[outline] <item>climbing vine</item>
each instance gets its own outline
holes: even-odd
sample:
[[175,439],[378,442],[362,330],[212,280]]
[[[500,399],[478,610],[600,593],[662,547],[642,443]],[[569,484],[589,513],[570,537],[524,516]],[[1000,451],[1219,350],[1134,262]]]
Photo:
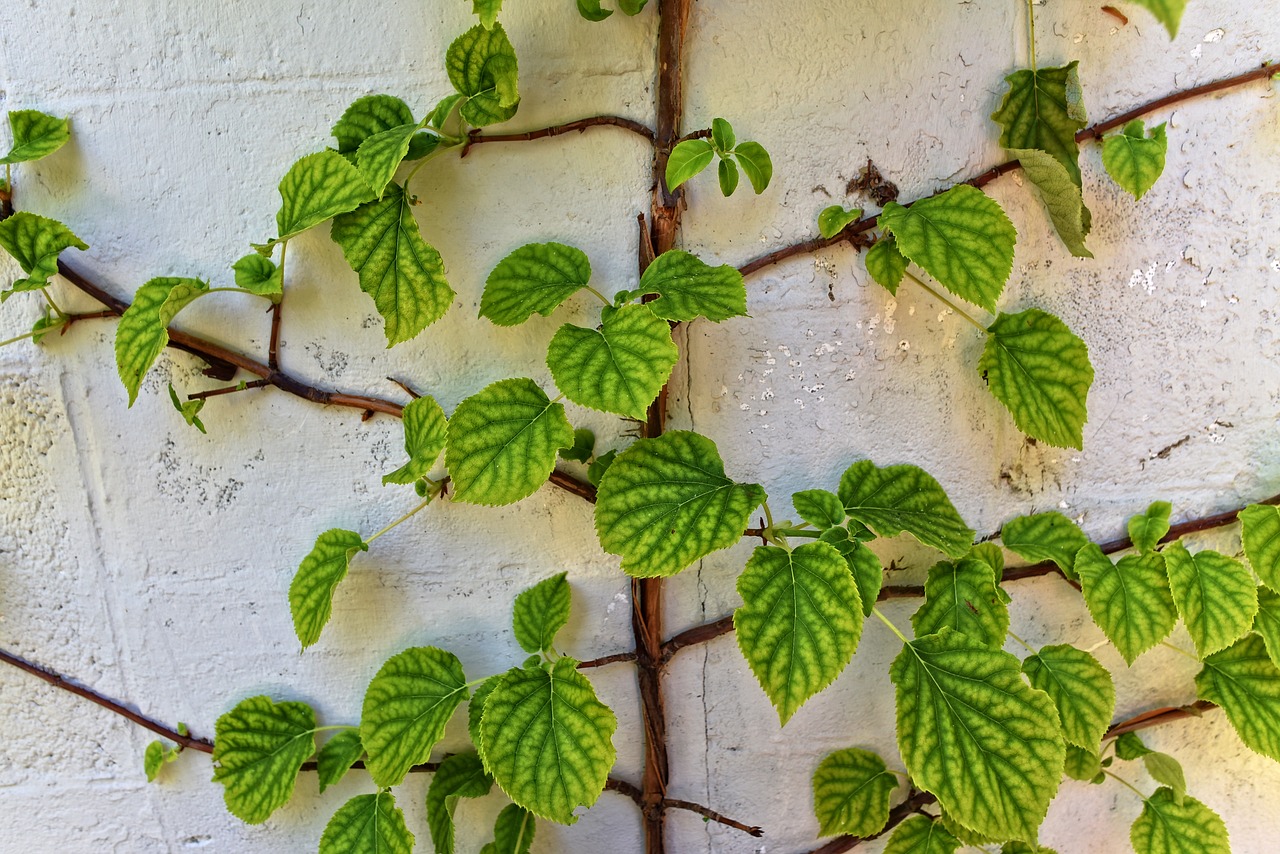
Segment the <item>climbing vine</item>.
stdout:
[[[1044,854],[1037,834],[1063,777],[1126,788],[1143,805],[1130,837],[1138,854],[1229,851],[1226,824],[1191,793],[1177,758],[1146,747],[1137,730],[1219,706],[1246,746],[1280,762],[1280,500],[1268,498],[1224,516],[1172,525],[1170,504],[1158,500],[1129,521],[1126,540],[1097,544],[1059,511],[1017,516],[981,543],[933,476],[915,464],[865,458],[780,501],[762,485],[737,480],[733,455],[699,432],[666,429],[666,387],[683,354],[672,331],[684,323],[733,323],[751,310],[744,277],[786,258],[842,243],[862,251],[868,275],[891,294],[917,287],[978,330],[986,341],[971,373],[1031,441],[1081,449],[1094,371],[1085,342],[1045,309],[1001,310],[1018,235],[999,203],[980,188],[1015,168],[1029,181],[1066,253],[1088,259],[1091,224],[1078,160],[1081,142],[1100,141],[1103,166],[1119,188],[1140,200],[1161,177],[1172,130],[1148,117],[1173,103],[1274,76],[1266,66],[1089,125],[1078,63],[1041,68],[1035,52],[1035,3],[1025,4],[1029,66],[1007,76],[993,122],[1009,162],[908,204],[870,163],[861,181],[877,213],[831,205],[816,215],[816,237],[737,266],[677,248],[685,185],[713,181],[724,196],[770,186],[775,163],[763,144],[737,136],[751,117],[720,118],[691,134],[681,127],[682,53],[691,0],[657,1],[659,71],[655,127],[604,115],[528,132],[493,132],[521,108],[517,50],[500,22],[502,0],[473,0],[479,22],[454,39],[442,60],[453,90],[419,105],[387,93],[357,98],[331,128],[335,144],[297,160],[281,178],[275,229],[228,267],[227,284],[166,275],[142,283],[128,302],[107,292],[73,261],[88,246],[66,223],[12,205],[25,164],[55,155],[70,138],[70,121],[30,109],[8,113],[12,139],[0,192],[0,243],[24,272],[0,298],[29,293],[47,306],[26,338],[35,344],[80,322],[117,317],[113,358],[130,407],[163,350],[175,346],[206,361],[206,375],[234,384],[203,391],[167,388],[182,422],[205,434],[209,399],[270,386],[314,402],[401,417],[405,457],[381,482],[404,490],[404,512],[377,531],[322,530],[295,570],[286,603],[303,654],[325,636],[339,585],[386,533],[442,501],[491,506],[514,504],[549,484],[594,504],[595,535],[631,581],[635,649],[581,661],[555,645],[571,614],[569,574],[553,575],[517,595],[510,629],[527,658],[498,673],[470,673],[451,650],[414,646],[388,657],[366,687],[359,721],[322,723],[312,706],[293,697],[247,696],[219,717],[211,742],[148,719],[85,687],[74,691],[161,734],[139,763],[152,780],[186,748],[209,753],[229,812],[259,824],[292,798],[300,774],[315,772],[321,794],[357,768],[376,789],[337,805],[317,844],[319,852],[410,852],[425,833],[435,851],[529,852],[541,821],[571,824],[608,789],[632,798],[643,813],[647,851],[665,851],[663,814],[680,808],[756,836],[767,832],[705,806],[669,797],[662,670],[679,650],[730,632],[783,728],[802,706],[855,663],[866,621],[883,624],[902,644],[888,672],[895,691],[898,755],[885,757],[853,744],[827,755],[813,772],[813,809],[828,853],[889,833],[887,852],[954,852],[965,844]],[[599,302],[588,324],[562,323],[545,344],[553,390],[517,375],[477,388],[452,410],[406,386],[409,403],[315,388],[280,367],[279,344],[293,239],[324,226],[382,320],[388,347],[413,339],[444,318],[457,298],[444,261],[413,213],[423,200],[415,178],[480,144],[547,138],[597,127],[622,129],[652,144],[654,188],[633,288],[599,281],[584,250],[555,240],[512,247],[486,277],[477,314],[501,328],[552,315],[571,297]],[[1011,581],[1051,573],[1077,590],[1098,627],[1129,665],[1185,624],[1198,665],[1196,705],[1117,722],[1113,676],[1091,652],[1063,643],[1034,647],[1010,632]],[[663,633],[662,581],[747,537],[760,540],[736,580],[740,604],[731,615],[668,638]],[[218,293],[261,299],[272,319],[265,360],[209,342],[173,325],[191,304]],[[592,669],[625,662],[637,668],[646,751],[640,785],[613,777],[618,719],[593,688]],[[905,533],[940,555],[920,589],[896,584],[869,543]],[[461,798],[506,798],[489,840],[455,840],[454,813]],[[573,418],[576,406],[633,422],[635,439],[605,451]],[[1182,535],[1238,520],[1246,558],[1186,548]],[[396,791],[413,771],[430,771],[425,829],[408,826]],[[587,22],[646,14],[647,0],[576,0]],[[1184,4],[1175,0],[1133,0],[1176,35]],[[470,749],[441,755],[438,747],[453,716],[466,716]],[[54,293],[70,287],[102,302],[100,312],[64,312]],[[907,626],[893,622],[876,603],[909,596],[923,599]],[[1143,793],[1124,774],[1137,761],[1161,786]],[[63,678],[5,652],[2,660],[67,688]],[[773,513],[788,503],[796,520]]]

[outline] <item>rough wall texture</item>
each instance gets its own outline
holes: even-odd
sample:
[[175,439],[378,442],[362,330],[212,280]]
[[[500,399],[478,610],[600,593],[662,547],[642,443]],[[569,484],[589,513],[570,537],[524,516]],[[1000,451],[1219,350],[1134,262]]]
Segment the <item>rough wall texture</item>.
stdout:
[[[205,408],[208,439],[183,425],[167,403],[167,382],[189,391],[212,386],[185,355],[164,355],[130,411],[114,371],[110,326],[81,325],[38,351],[26,344],[0,350],[0,643],[202,735],[238,698],[261,692],[313,702],[326,722],[355,721],[366,682],[389,655],[413,643],[446,646],[478,677],[520,658],[507,626],[515,592],[567,568],[576,610],[563,647],[582,658],[631,647],[625,579],[594,541],[589,506],[550,488],[509,509],[436,506],[359,557],[321,643],[299,657],[285,597],[292,572],[318,532],[335,525],[372,533],[411,505],[378,478],[400,461],[399,424],[317,407],[269,390],[218,398]],[[1082,334],[1097,369],[1083,453],[1028,444],[976,377],[977,333],[922,291],[904,287],[895,301],[868,280],[860,258],[844,248],[785,263],[748,280],[751,318],[687,328],[672,402],[673,426],[697,428],[718,442],[732,476],[764,484],[783,514],[792,490],[831,485],[853,459],[919,463],[939,479],[970,524],[985,534],[1018,513],[1062,508],[1098,540],[1119,534],[1125,516],[1164,496],[1180,518],[1220,511],[1278,492],[1280,109],[1273,87],[1257,86],[1169,111],[1170,152],[1164,179],[1138,204],[1107,181],[1095,146],[1082,152],[1086,198],[1095,212],[1091,262],[1070,259],[1016,176],[991,185],[1021,235],[1003,309],[1045,306]],[[11,0],[0,7],[0,106],[72,115],[75,141],[55,158],[17,173],[20,207],[62,218],[94,248],[74,259],[122,296],[155,274],[226,278],[249,241],[271,236],[278,178],[296,157],[326,145],[328,128],[352,99],[376,91],[401,95],[420,113],[448,91],[442,53],[471,22],[465,2],[193,4],[167,0]],[[684,246],[732,264],[810,235],[821,207],[846,200],[845,184],[870,157],[912,199],[1002,160],[989,119],[1006,73],[1025,61],[1023,4],[1002,0],[756,0],[748,5],[702,0],[689,30],[687,128],[722,115],[775,154],[776,180],[764,195],[722,199],[706,177],[691,184]],[[524,372],[549,385],[541,356],[557,324],[587,315],[585,300],[513,330],[475,319],[484,275],[520,243],[557,238],[585,249],[605,290],[635,284],[636,214],[648,206],[648,154],[639,138],[605,129],[548,142],[483,146],[422,173],[422,231],[442,251],[458,298],[447,321],[389,352],[373,307],[323,232],[299,237],[292,252],[282,359],[289,369],[327,386],[394,395],[390,375],[432,392],[447,410],[492,380]],[[0,851],[312,851],[332,810],[371,784],[355,774],[321,799],[308,782],[265,826],[247,827],[225,813],[205,756],[186,755],[149,786],[140,767],[149,734],[15,671],[0,671]],[[768,830],[761,841],[675,811],[668,822],[674,851],[791,852],[813,845],[809,775],[825,752],[856,744],[895,756],[887,665],[897,649],[889,632],[870,625],[851,668],[782,729],[730,636],[681,654],[668,671],[673,796],[697,800]],[[1244,71],[1280,51],[1280,17],[1263,6],[1193,0],[1176,42],[1138,9],[1125,27],[1090,3],[1052,0],[1039,7],[1040,63],[1080,59],[1090,117],[1103,118],[1160,93]],[[521,129],[608,111],[651,123],[654,14],[587,25],[567,0],[510,0],[503,18],[521,57]],[[1245,750],[1218,712],[1151,732],[1150,743],[1183,759],[1193,793],[1225,816],[1237,852],[1273,851],[1280,767]],[[1095,649],[1117,678],[1120,715],[1193,698],[1193,663],[1160,648],[1127,669],[1067,587],[1046,579],[1014,588],[1013,629],[1033,644],[1060,640]],[[1139,804],[1125,789],[1066,782],[1042,838],[1064,853],[1123,851]],[[745,544],[709,558],[668,585],[671,630],[726,615],[737,604],[734,581],[751,547]],[[572,828],[541,827],[537,852],[637,851],[639,819],[630,802],[609,793]],[[215,339],[261,353],[269,327],[258,305],[236,297],[201,302],[181,322]],[[635,681],[626,665],[596,671],[598,690],[619,715],[617,775],[637,781],[641,759]],[[500,805],[496,799],[461,806],[462,838],[477,845]],[[423,774],[399,798],[424,850]],[[30,328],[35,301],[13,299],[0,320],[8,335]],[[618,445],[626,425],[576,408],[570,416]],[[931,558],[896,539],[879,552],[919,572]],[[1214,547],[1238,553],[1238,532],[1225,531]],[[443,747],[462,746],[466,728],[453,725]],[[903,626],[911,605],[885,608]]]

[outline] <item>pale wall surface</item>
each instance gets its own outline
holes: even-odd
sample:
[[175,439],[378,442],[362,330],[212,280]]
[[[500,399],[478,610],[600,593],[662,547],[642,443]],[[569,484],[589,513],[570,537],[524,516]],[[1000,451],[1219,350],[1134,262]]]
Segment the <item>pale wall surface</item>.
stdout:
[[[184,355],[164,355],[131,411],[114,371],[110,325],[82,325],[39,351],[26,344],[1,350],[0,643],[201,735],[239,698],[259,692],[314,702],[325,722],[355,722],[366,682],[388,656],[411,644],[436,644],[457,652],[472,677],[520,660],[508,627],[515,592],[567,568],[576,608],[563,648],[584,658],[630,647],[625,578],[594,540],[588,506],[551,488],[509,509],[436,506],[359,557],[320,644],[299,657],[284,594],[317,532],[336,525],[370,533],[408,509],[411,497],[378,482],[401,458],[399,423],[316,407],[272,390],[220,398],[205,407],[208,439],[182,424],[165,397],[168,380],[185,390],[213,387]],[[1101,540],[1154,497],[1171,499],[1178,519],[1220,511],[1279,491],[1280,102],[1260,84],[1168,112],[1171,145],[1165,178],[1138,204],[1104,178],[1096,146],[1083,149],[1085,194],[1095,213],[1092,262],[1069,259],[1028,189],[1009,177],[990,186],[1021,234],[1003,309],[1040,305],[1058,313],[1087,340],[1096,371],[1083,453],[1028,446],[975,374],[980,341],[966,324],[908,285],[892,300],[845,249],[794,260],[749,279],[751,318],[689,327],[673,402],[674,426],[693,426],[717,441],[733,477],[762,482],[783,514],[792,490],[833,484],[854,459],[919,463],[936,476],[980,534],[1017,514],[1060,507]],[[20,207],[62,218],[94,248],[72,260],[123,296],[155,274],[229,278],[228,265],[272,231],[278,179],[296,157],[327,145],[329,126],[355,97],[385,90],[424,110],[449,90],[441,59],[450,40],[472,24],[463,1],[339,3],[12,0],[0,6],[0,106],[71,115],[75,142],[46,163],[18,170]],[[990,121],[1005,74],[1025,61],[1023,4],[1004,0],[759,0],[749,3],[698,2],[689,37],[687,128],[722,115],[774,153],[776,181],[762,197],[721,198],[707,177],[692,184],[684,245],[718,262],[738,263],[804,236],[869,156],[912,199],[1002,160]],[[442,160],[419,181],[423,233],[443,252],[458,299],[446,322],[388,353],[373,307],[322,230],[294,241],[282,358],[287,368],[326,386],[396,396],[390,375],[432,392],[448,410],[492,380],[526,372],[545,384],[544,345],[559,322],[586,316],[587,300],[511,331],[474,319],[485,274],[520,243],[557,238],[585,249],[605,290],[634,285],[635,215],[647,207],[647,153],[638,138],[605,128],[555,141],[476,148],[465,161]],[[140,768],[149,734],[13,670],[0,669],[0,849],[6,852],[313,851],[328,815],[370,784],[357,773],[321,799],[310,782],[263,827],[246,827],[225,812],[206,757],[186,754],[150,786]],[[827,751],[857,744],[893,755],[889,632],[869,624],[853,666],[782,729],[730,636],[678,656],[668,674],[673,796],[702,801],[769,831],[759,842],[677,811],[669,819],[673,851],[792,852],[814,847],[809,775]],[[1090,3],[1052,0],[1040,9],[1041,64],[1080,59],[1090,117],[1103,118],[1164,92],[1236,73],[1280,54],[1280,16],[1266,6],[1194,0],[1175,43],[1139,9],[1125,28]],[[586,24],[567,0],[509,0],[504,19],[520,55],[523,104],[511,127],[524,129],[607,111],[651,122],[654,15]],[[1152,731],[1149,741],[1185,762],[1192,793],[1225,816],[1238,852],[1274,851],[1280,767],[1245,750],[1219,713]],[[1042,836],[1062,853],[1123,851],[1139,802],[1123,788],[1065,783]],[[1093,648],[1103,640],[1072,590],[1046,579],[1015,586],[1012,628],[1033,643],[1063,640]],[[1148,653],[1131,669],[1105,644],[1096,651],[1117,676],[1120,715],[1193,698],[1193,665],[1166,649]],[[730,613],[749,543],[711,557],[670,584],[671,630]],[[574,828],[540,827],[537,852],[637,851],[639,816],[627,800],[607,792]],[[216,339],[261,353],[268,326],[257,305],[235,297],[201,302],[181,323]],[[592,674],[620,718],[618,776],[639,780],[638,708],[630,669],[621,665]],[[500,805],[498,797],[459,808],[467,850],[475,850]],[[422,775],[415,775],[399,797],[426,851]],[[8,335],[30,328],[36,307],[29,297],[6,304],[0,324]],[[596,428],[608,448],[626,425],[570,407],[571,418]],[[933,558],[894,540],[880,554],[920,570]],[[1238,534],[1228,528],[1215,547],[1238,552]],[[911,606],[895,602],[885,611],[906,626]],[[443,747],[462,746],[466,728],[453,725]]]

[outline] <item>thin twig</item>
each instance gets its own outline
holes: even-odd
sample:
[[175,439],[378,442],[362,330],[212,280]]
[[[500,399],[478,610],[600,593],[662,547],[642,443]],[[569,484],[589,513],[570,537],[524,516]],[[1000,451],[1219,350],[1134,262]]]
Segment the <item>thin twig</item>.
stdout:
[[642,137],[651,144],[656,140],[654,131],[637,121],[623,117],[606,115],[592,117],[530,131],[498,134],[485,134],[478,130],[471,131],[459,157],[466,157],[471,146],[483,143],[529,141],[558,136],[576,131],[581,132],[593,127],[617,127],[631,132]]
[[812,851],[808,854],[840,854],[851,850],[863,842],[878,838],[888,833],[909,817],[922,811],[923,807],[936,802],[936,798],[933,794],[911,788],[905,801],[890,809],[889,819],[884,828],[877,833],[863,837],[855,836],[845,836],[839,837]]
[[597,658],[581,662],[577,665],[577,669],[584,669],[593,668],[615,663],[628,662],[634,662],[637,658],[636,653],[632,651],[618,653]]
[[731,827],[758,838],[764,835],[763,829],[758,826],[750,826],[721,814],[707,807],[692,802],[676,799],[667,798],[663,800],[663,805],[668,808],[675,808],[693,812],[715,822]]
[[1176,707],[1165,707],[1144,712],[1112,724],[1104,736],[1104,740],[1170,722],[1192,717],[1201,717],[1204,712],[1218,708],[1215,704],[1205,700],[1198,700],[1188,705]]
[[268,353],[268,366],[272,369],[279,369],[279,345],[281,326],[282,297],[281,300],[271,304],[270,308],[271,316],[271,323]]
[[188,395],[188,400],[200,400],[234,393],[251,389],[267,387],[270,384],[264,379],[260,379],[253,381],[226,387],[200,392],[193,393]]

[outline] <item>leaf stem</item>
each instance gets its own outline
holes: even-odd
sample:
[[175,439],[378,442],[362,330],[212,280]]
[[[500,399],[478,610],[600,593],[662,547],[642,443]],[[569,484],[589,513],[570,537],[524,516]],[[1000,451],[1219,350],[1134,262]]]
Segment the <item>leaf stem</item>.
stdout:
[[1015,641],[1033,655],[1037,655],[1037,651],[1030,645],[1011,630],[1007,630],[1007,636]]
[[315,728],[312,732],[315,733],[338,730],[359,730],[359,725],[328,725]]
[[606,306],[612,306],[612,301],[608,299],[598,290],[588,285],[584,288],[599,298]]
[[1160,645],[1165,647],[1191,659],[1192,660],[1200,664],[1200,659],[1195,655],[1181,648],[1166,641],[1161,641]]
[[450,144],[445,145],[438,147],[431,152],[420,159],[405,178],[404,185],[407,186],[426,163],[443,154],[463,146],[467,140],[459,139],[455,141],[451,136],[447,138],[442,135],[441,140],[450,139]]
[[66,320],[54,326],[28,332],[0,342],[0,348],[15,343],[40,335],[55,331],[68,325]]
[[56,312],[58,316],[63,318],[67,317],[67,313],[56,303],[49,292],[47,287],[41,287],[41,292],[51,308]]
[[872,613],[880,619],[904,644],[910,643],[906,637],[878,608],[873,606]]
[[1119,782],[1139,796],[1138,797],[1144,801],[1148,798],[1140,790],[1126,780],[1107,769],[1103,769],[1103,773]]
[[399,525],[411,518],[431,503],[439,494],[443,486],[443,482],[434,483],[423,501],[407,513],[389,524],[365,540],[366,545],[370,544]]
[[807,530],[796,528],[779,528],[774,530],[775,535],[785,537],[792,537],[792,536],[804,538],[817,539],[821,537],[821,532],[814,530]]
[[937,290],[907,270],[904,275],[932,295],[959,316],[966,320],[984,334],[988,334],[988,330],[970,315],[944,296]]
[[1035,16],[1034,12],[1035,0],[1027,0],[1028,23],[1029,33],[1029,41],[1030,63],[1033,74],[1037,72],[1036,36],[1035,33]]

